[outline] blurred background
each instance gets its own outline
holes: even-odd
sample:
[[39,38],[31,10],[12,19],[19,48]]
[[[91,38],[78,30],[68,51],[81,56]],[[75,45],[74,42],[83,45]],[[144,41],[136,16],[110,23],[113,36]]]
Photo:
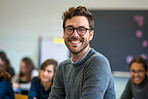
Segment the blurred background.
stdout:
[[[148,0],[52,0],[54,1],[48,0],[0,0],[0,51],[4,51],[7,55],[7,56],[10,61],[12,66],[15,70],[16,74],[17,73],[19,72],[21,59],[26,56],[30,57],[33,61],[37,68],[38,66],[39,68],[40,54],[40,39],[41,37],[52,38],[62,38],[62,32],[63,34],[62,25],[62,18],[61,18],[64,11],[68,9],[69,7],[74,6],[76,7],[80,5],[86,6],[88,9],[93,10],[144,10],[148,10]],[[117,94],[117,99],[119,99],[120,96],[126,84],[128,77],[129,76],[119,77],[114,76],[115,80],[115,87]],[[62,42],[57,40],[56,39],[56,43]]]

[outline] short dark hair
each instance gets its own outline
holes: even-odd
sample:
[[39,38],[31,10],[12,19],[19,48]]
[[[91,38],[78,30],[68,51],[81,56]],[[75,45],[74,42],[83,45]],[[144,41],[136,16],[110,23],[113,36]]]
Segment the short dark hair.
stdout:
[[75,16],[85,16],[88,20],[89,24],[89,28],[92,30],[94,30],[94,22],[92,13],[85,7],[83,6],[78,6],[77,8],[73,7],[70,7],[69,10],[64,12],[62,17],[63,21],[63,29],[65,26],[65,24],[68,19],[70,19]]
[[139,63],[143,64],[143,66],[145,69],[146,72],[147,70],[147,60],[143,58],[140,56],[136,56],[136,58],[135,56],[131,62],[130,61],[129,68],[131,68],[131,65],[136,62]]

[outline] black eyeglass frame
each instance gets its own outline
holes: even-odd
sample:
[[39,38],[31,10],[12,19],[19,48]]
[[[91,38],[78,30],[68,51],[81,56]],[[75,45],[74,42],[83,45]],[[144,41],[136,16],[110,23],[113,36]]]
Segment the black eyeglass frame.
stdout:
[[134,71],[136,70],[130,70],[130,73],[135,74],[135,73],[140,74],[144,73],[146,71],[142,70]]
[[[76,28],[77,33],[81,36],[84,36],[87,32],[87,30],[92,30],[84,27],[73,28],[72,26],[66,26],[68,27],[64,27],[64,32],[68,35],[72,35],[74,32]],[[73,30],[73,32],[69,34],[67,33],[65,29],[69,27],[71,27]],[[79,28],[84,28],[86,31],[83,35],[79,33],[78,29],[81,29]]]

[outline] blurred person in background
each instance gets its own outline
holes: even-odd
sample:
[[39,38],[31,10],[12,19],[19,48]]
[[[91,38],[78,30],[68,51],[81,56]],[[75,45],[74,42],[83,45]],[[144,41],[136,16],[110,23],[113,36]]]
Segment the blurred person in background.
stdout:
[[18,93],[20,93],[26,95],[27,95],[31,85],[31,83],[30,83],[32,78],[36,76],[38,76],[38,72],[36,68],[35,70],[35,67],[31,59],[27,57],[24,57],[21,62],[21,65],[19,74],[15,75],[13,78],[13,88],[15,91],[16,93],[18,89],[22,91]]
[[0,64],[0,99],[15,99],[14,94],[14,93],[11,82],[11,77],[9,73],[7,71],[6,73],[5,67]]
[[0,54],[0,64],[5,67],[7,73],[8,72],[10,74],[11,78],[15,75],[14,69],[11,67],[10,62],[7,57],[5,53],[1,51]]
[[129,69],[130,75],[131,76],[127,83],[127,84],[123,93],[120,99],[134,99],[132,98],[137,99],[148,99],[148,80],[147,71],[148,73],[147,65],[147,61],[140,56],[138,56],[134,58],[133,59],[129,65]]
[[53,79],[57,65],[58,65],[57,61],[56,61],[52,59],[49,59],[47,60],[41,64],[40,70],[39,71],[39,75],[38,77],[34,77],[32,80],[31,87],[28,95],[28,99],[47,99],[47,97],[48,97],[51,90],[52,82],[53,84]]

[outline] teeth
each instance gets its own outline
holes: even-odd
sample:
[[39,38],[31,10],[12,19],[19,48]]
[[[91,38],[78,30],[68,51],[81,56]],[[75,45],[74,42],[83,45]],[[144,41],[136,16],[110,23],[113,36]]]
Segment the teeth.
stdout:
[[72,43],[76,43],[75,44],[80,42],[72,41]]
[[137,78],[137,77],[133,79],[138,80],[139,80],[139,77]]

